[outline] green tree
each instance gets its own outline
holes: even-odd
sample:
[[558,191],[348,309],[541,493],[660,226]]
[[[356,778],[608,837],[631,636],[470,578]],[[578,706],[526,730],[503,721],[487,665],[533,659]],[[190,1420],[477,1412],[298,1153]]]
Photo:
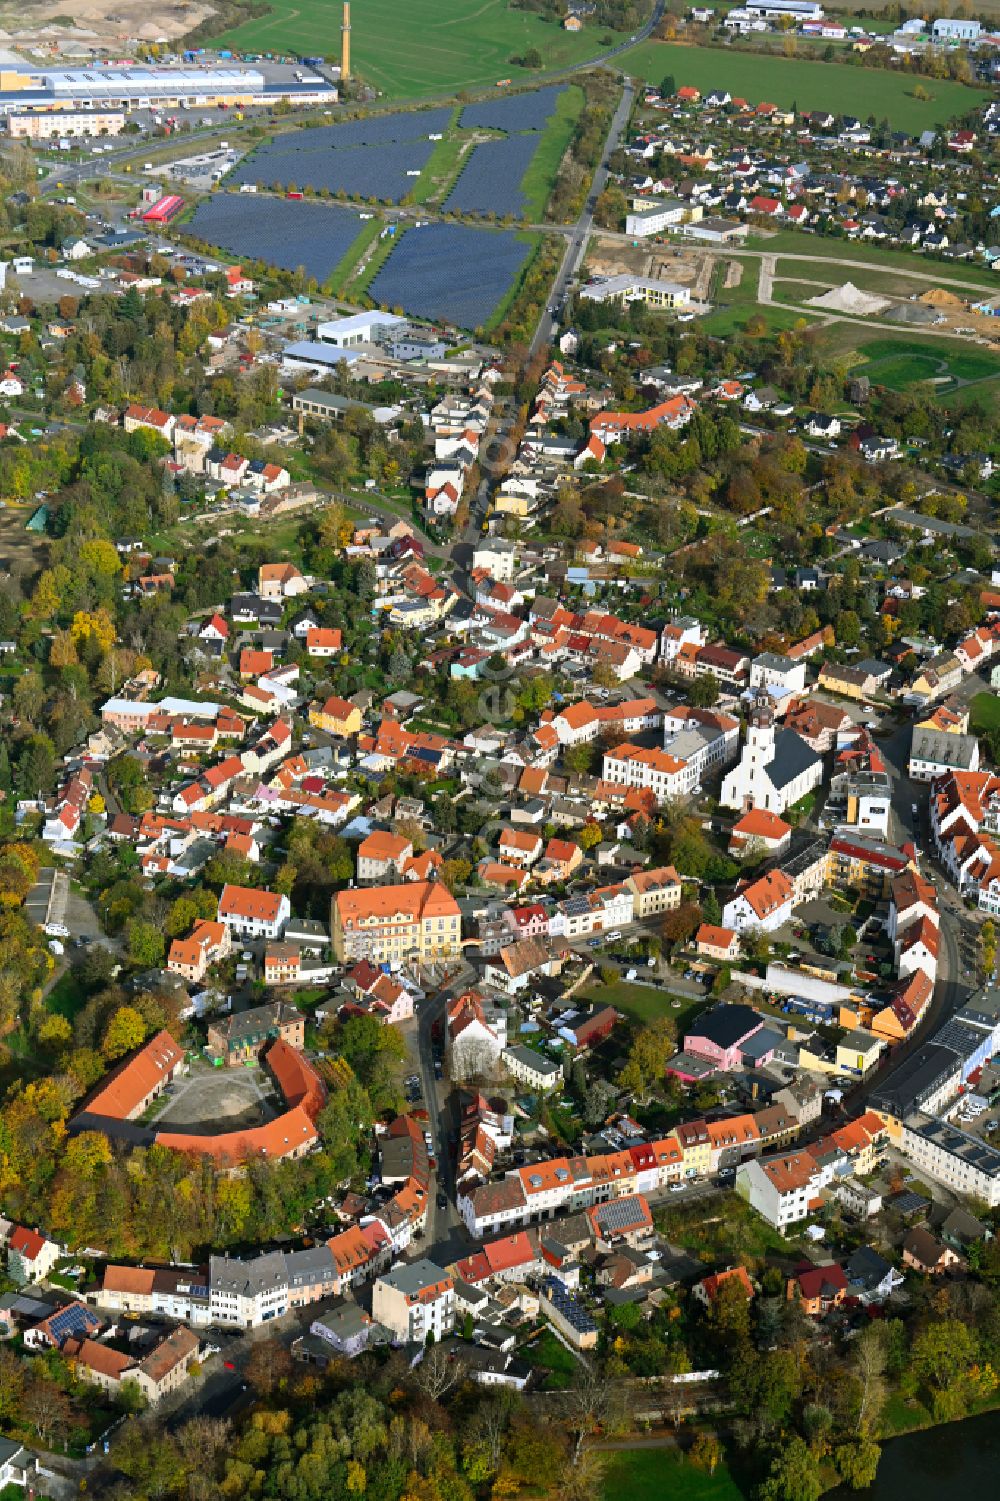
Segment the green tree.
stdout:
[[102,1050],[109,1061],[113,1061],[141,1046],[146,1037],[146,1026],[142,1016],[133,1006],[122,1006],[115,1013],[110,1022],[105,1036]]
[[806,1441],[794,1433],[784,1441],[773,1457],[768,1475],[761,1485],[759,1493],[762,1501],[817,1501],[823,1490],[823,1483],[819,1467]]
[[132,961],[143,968],[157,967],[162,964],[165,952],[164,934],[157,926],[150,922],[135,918],[126,925],[126,939],[129,955]]
[[854,1490],[862,1490],[870,1488],[875,1479],[881,1452],[880,1445],[870,1437],[861,1436],[854,1440],[837,1446],[833,1457],[838,1472],[844,1482]]

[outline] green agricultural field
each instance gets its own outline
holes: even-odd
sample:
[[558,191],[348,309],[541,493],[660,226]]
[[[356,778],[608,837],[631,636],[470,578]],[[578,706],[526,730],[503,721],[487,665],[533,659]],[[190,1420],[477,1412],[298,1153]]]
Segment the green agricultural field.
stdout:
[[[574,34],[529,12],[513,10],[506,0],[414,0],[402,7],[390,0],[363,0],[352,12],[352,61],[354,71],[391,99],[450,95],[464,88],[488,87],[507,77],[518,84],[534,80],[534,72],[512,65],[510,58],[536,48],[543,55],[545,70],[556,70],[599,55],[607,49],[601,39],[612,34],[592,25]],[[274,0],[266,16],[250,20],[219,38],[219,45],[254,51],[340,56],[340,7],[325,0]]]
[[668,1495],[672,1501],[743,1501],[743,1493],[735,1482],[726,1464],[719,1464],[713,1475],[695,1466],[675,1448],[637,1448],[618,1450],[606,1455],[606,1466],[603,1479],[603,1495],[606,1501],[616,1501],[626,1496],[632,1501],[661,1501]]
[[[872,18],[877,12],[895,9],[898,0],[866,0],[865,19],[861,21],[857,19],[859,13],[855,0],[828,0],[825,9],[829,12],[837,12],[848,26],[856,24],[864,25],[866,29],[883,29],[871,25]],[[975,14],[989,18],[1000,17],[1000,0],[979,0]],[[899,22],[892,20],[893,28]]]
[[622,65],[635,75],[657,85],[670,74],[678,86],[691,85],[705,92],[720,87],[755,104],[766,100],[786,109],[796,105],[800,110],[825,109],[839,113],[851,113],[865,120],[871,115],[888,118],[892,127],[916,135],[990,101],[991,94],[953,82],[921,80],[932,97],[923,102],[911,95],[916,81],[899,73],[730,50],[648,41],[624,54]]

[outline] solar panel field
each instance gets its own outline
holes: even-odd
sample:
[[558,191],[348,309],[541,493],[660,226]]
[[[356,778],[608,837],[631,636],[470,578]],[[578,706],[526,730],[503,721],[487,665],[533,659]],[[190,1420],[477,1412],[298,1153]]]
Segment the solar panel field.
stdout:
[[453,113],[448,107],[430,110],[398,113],[285,133],[259,147],[236,168],[228,180],[233,185],[251,183],[263,187],[290,186],[397,203],[408,194],[436,147],[430,136],[445,131]]
[[329,126],[315,126],[300,132],[298,138],[314,146],[324,145],[336,149],[381,145],[387,143],[419,139],[443,131],[447,126],[454,111],[449,107],[399,112],[344,122]]
[[440,223],[407,230],[370,284],[368,293],[375,302],[391,307],[400,307],[413,316],[442,321],[473,330],[487,324],[519,277],[533,251],[530,243],[518,238],[513,231],[497,231]]
[[321,146],[315,149],[297,144],[287,148],[280,137],[254,154],[253,158],[239,165],[227,180],[233,185],[252,183],[264,187],[296,187],[398,203],[413,187],[416,178],[426,165],[434,149],[435,142],[424,140],[386,143],[378,146],[335,149]]
[[236,256],[260,260],[284,270],[294,271],[302,267],[322,285],[354,244],[362,225],[357,211],[340,206],[249,195],[219,193],[200,203],[187,229],[189,233]]
[[473,148],[455,186],[444,204],[446,210],[461,213],[489,213],[519,215],[524,208],[525,196],[521,188],[523,178],[538,148],[539,138],[536,134],[516,135],[480,143]]
[[559,98],[565,86],[552,85],[529,92],[504,96],[468,105],[464,108],[459,122],[462,128],[480,128],[502,130],[509,132],[540,131],[555,112]]

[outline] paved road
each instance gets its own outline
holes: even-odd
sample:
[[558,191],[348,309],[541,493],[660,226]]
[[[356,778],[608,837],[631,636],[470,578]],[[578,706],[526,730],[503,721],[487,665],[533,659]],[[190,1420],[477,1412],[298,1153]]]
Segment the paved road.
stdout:
[[610,157],[619,146],[631,115],[635,89],[632,79],[626,79],[622,96],[613,118],[600,160],[595,171],[590,190],[574,230],[552,289],[550,300],[541,316],[530,346],[531,355],[535,355],[551,341],[556,324],[553,310],[560,306],[570,284],[582,265],[593,224],[594,209],[607,181],[607,170]]
[[887,1078],[947,1020],[966,1003],[977,987],[970,941],[978,931],[978,916],[968,910],[931,854],[928,825],[928,787],[911,781],[907,774],[912,722],[908,717],[888,736],[876,740],[891,779],[892,820],[891,833],[895,843],[912,842],[921,852],[921,872],[935,884],[939,900],[941,941],[935,990],[924,1020],[914,1036],[893,1049],[883,1065],[851,1092],[846,1102],[852,1113],[861,1111],[872,1093],[883,1086]]
[[[635,90],[631,79],[626,79],[621,99],[616,110],[583,208],[575,226],[541,226],[565,235],[568,241],[564,256],[529,346],[530,355],[534,357],[551,342],[557,325],[558,311],[573,279],[580,272],[593,226],[594,208],[606,184],[608,161],[619,145],[630,118]],[[473,550],[479,537],[494,494],[514,457],[514,447],[510,440],[514,411],[509,406],[497,414],[496,426],[484,447],[486,473],[472,502],[467,526],[453,541],[449,550],[456,582],[461,587],[470,565]],[[653,18],[640,36],[648,35],[662,14],[663,0],[659,0]]]
[[[455,1206],[454,1154],[448,1136],[457,1124],[451,1113],[449,1080],[436,1080],[434,1067],[433,1028],[443,1018],[448,1001],[468,989],[475,979],[475,972],[464,962],[450,974],[444,986],[431,992],[418,1007],[415,1034],[408,1029],[408,1039],[421,1080],[424,1106],[430,1117],[427,1128],[431,1134],[437,1170],[431,1184],[424,1236],[415,1249],[422,1255],[429,1255],[438,1265],[446,1265],[469,1252],[472,1244]],[[447,1205],[441,1209],[436,1201],[439,1190],[447,1195]]]

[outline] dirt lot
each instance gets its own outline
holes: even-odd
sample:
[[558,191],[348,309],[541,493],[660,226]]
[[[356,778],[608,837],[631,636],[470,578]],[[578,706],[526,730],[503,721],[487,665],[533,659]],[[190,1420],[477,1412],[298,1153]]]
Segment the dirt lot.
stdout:
[[627,272],[651,278],[673,281],[691,287],[692,297],[698,301],[707,301],[716,256],[711,252],[684,245],[674,247],[652,243],[647,246],[630,246],[598,236],[592,243],[587,257],[587,270],[590,275],[610,276]]
[[[213,7],[206,3],[191,3],[187,0],[170,1],[152,10],[145,0],[74,0],[70,7],[62,0],[33,0],[16,6],[6,0],[0,4],[0,41],[51,48],[55,54],[61,47],[121,41],[132,38],[154,41],[164,38],[169,40],[186,34],[212,13]],[[68,16],[72,18],[73,25],[65,24]]]
[[48,558],[49,538],[26,531],[26,524],[36,507],[31,505],[24,507],[12,507],[0,510],[0,574],[13,571],[20,574],[23,586],[27,587],[45,566]]
[[158,1118],[158,1127],[207,1136],[259,1125],[274,1118],[278,1112],[274,1107],[270,1086],[258,1069],[233,1068],[208,1071],[198,1070],[178,1085],[167,1107]]

